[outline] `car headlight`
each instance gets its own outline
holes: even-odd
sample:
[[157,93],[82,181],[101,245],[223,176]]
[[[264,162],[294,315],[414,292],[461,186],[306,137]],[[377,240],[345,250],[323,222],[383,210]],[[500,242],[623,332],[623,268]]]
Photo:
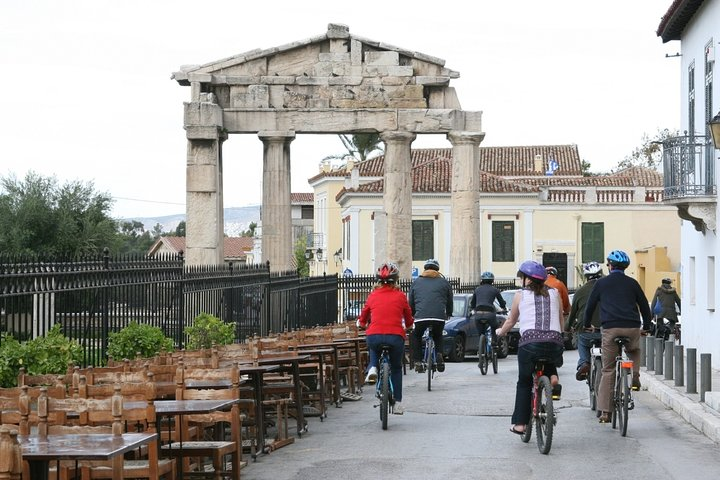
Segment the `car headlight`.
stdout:
[[442,335],[445,336],[447,336],[448,335],[448,331],[444,329],[443,330]]

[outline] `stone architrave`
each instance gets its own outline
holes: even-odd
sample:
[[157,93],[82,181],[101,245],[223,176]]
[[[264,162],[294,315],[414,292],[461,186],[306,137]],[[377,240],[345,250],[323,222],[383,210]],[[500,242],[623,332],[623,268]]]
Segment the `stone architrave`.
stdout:
[[412,181],[411,144],[416,138],[415,133],[394,131],[381,133],[381,138],[385,144],[384,181],[383,200],[384,209],[387,216],[386,259],[381,260],[395,262],[398,266],[401,278],[410,278],[412,266]]
[[[458,96],[450,81],[459,77],[459,73],[445,67],[445,61],[437,57],[351,34],[346,25],[330,24],[325,34],[264,50],[254,50],[201,65],[184,66],[171,77],[181,85],[190,87],[191,102],[186,103],[184,124],[189,142],[187,180],[187,262],[212,264],[222,262],[222,189],[221,146],[226,134],[256,134],[262,132],[284,132],[324,134],[348,134],[366,132],[381,132],[387,140],[386,165],[393,169],[385,174],[385,205],[387,220],[386,259],[398,261],[403,278],[411,274],[411,222],[412,216],[410,164],[410,144],[417,134],[448,134],[452,132],[481,132],[481,111],[462,111]],[[263,232],[262,257],[269,260],[273,271],[289,268],[293,252],[290,216],[278,203],[287,200],[287,211],[291,209],[285,183],[289,181],[289,141],[265,137],[265,167],[274,170],[263,173]],[[329,251],[338,250],[339,245],[322,245]],[[315,225],[317,233],[323,233],[324,225]],[[318,152],[319,159],[328,153]],[[274,222],[288,223],[282,227]]]
[[466,132],[449,132],[448,138],[453,148],[452,181],[451,186],[451,224],[450,247],[450,265],[445,274],[461,278],[463,282],[479,283],[480,269],[480,233],[479,200],[480,183],[479,146],[484,137],[484,133]]
[[271,268],[275,271],[287,271],[293,269],[292,256],[294,251],[292,241],[291,194],[290,143],[296,138],[294,132],[260,132],[258,136],[263,141],[263,163],[262,240],[262,261],[269,261]]

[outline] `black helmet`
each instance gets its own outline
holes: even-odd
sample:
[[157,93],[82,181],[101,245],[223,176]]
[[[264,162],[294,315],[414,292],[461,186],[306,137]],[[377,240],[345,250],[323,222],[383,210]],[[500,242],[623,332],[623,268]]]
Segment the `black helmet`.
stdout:
[[427,270],[432,270],[439,271],[440,268],[438,260],[431,258],[426,261],[424,265],[424,269]]

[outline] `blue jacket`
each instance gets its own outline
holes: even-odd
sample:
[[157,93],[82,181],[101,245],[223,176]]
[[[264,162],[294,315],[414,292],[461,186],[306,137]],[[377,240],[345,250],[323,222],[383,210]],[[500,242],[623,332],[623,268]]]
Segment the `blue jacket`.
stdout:
[[625,274],[623,270],[612,270],[608,276],[598,279],[591,292],[584,313],[584,324],[586,328],[591,326],[592,313],[598,303],[600,310],[600,319],[602,328],[640,328],[642,315],[642,327],[645,331],[650,329],[651,314],[648,302],[638,282]]

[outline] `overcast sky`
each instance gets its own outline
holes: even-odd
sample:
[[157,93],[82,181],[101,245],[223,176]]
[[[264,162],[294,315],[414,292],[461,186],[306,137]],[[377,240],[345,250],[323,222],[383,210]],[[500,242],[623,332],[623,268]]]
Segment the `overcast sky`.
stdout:
[[[350,33],[445,59],[447,68],[460,72],[460,78],[452,81],[464,110],[483,111],[484,146],[577,144],[581,158],[591,163],[593,171],[608,171],[642,142],[643,133],[652,136],[660,129],[679,126],[679,58],[665,58],[679,50],[678,42],[663,44],[655,32],[672,0],[607,0],[601,3],[570,0],[466,1],[304,1],[66,0],[5,0],[0,3],[0,89],[2,95],[0,175],[23,177],[29,170],[61,180],[92,181],[97,190],[111,194],[116,200],[112,214],[118,218],[155,216],[184,212],[186,145],[182,123],[183,102],[189,99],[190,91],[169,78],[181,65],[206,63],[255,49],[265,49],[324,34],[329,23],[348,24]],[[262,145],[255,135],[233,136],[224,144],[225,207],[261,203]],[[317,172],[321,158],[345,151],[337,136],[299,135],[291,146],[293,192],[311,191],[306,180]],[[412,147],[451,147],[443,136],[419,136]]]

